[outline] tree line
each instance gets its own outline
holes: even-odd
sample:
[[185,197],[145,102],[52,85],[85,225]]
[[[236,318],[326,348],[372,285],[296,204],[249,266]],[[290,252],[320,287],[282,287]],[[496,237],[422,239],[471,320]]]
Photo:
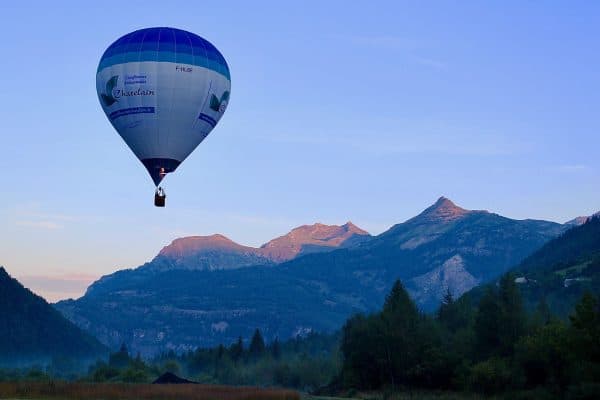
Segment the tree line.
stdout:
[[441,390],[498,394],[527,398],[595,398],[600,391],[600,303],[590,292],[583,295],[568,319],[559,319],[542,299],[533,311],[527,309],[513,275],[507,274],[494,285],[489,285],[479,297],[463,296],[456,300],[448,290],[436,314],[425,314],[419,310],[400,281],[396,281],[379,312],[354,315],[337,334],[312,334],[283,341],[276,339],[267,343],[258,328],[245,342],[241,337],[230,345],[198,349],[180,354],[170,351],[149,360],[130,353],[125,345],[104,360],[98,360],[84,371],[72,360],[56,358],[47,366],[18,370],[0,370],[0,380],[48,380],[57,378],[93,382],[150,382],[165,372],[171,372],[202,383],[288,387],[323,394],[351,394],[356,391]]
[[513,275],[507,273],[497,284],[488,287],[476,306],[472,305],[470,297],[464,296],[456,300],[448,290],[436,315],[427,315],[419,311],[399,280],[395,283],[380,312],[369,315],[356,315],[348,320],[342,330],[341,346],[342,362],[341,371],[327,388],[331,393],[353,388],[357,390],[393,390],[417,388],[479,392],[487,395],[498,393],[521,393],[530,398],[596,396],[600,393],[600,310],[598,299],[589,293],[584,294],[567,321],[554,317],[543,300],[534,312],[526,312],[520,292]]
[[306,336],[282,341],[275,339],[267,343],[258,328],[251,337],[245,340],[241,337],[229,346],[220,345],[212,348],[201,348],[180,354],[169,351],[150,359],[143,359],[140,354],[132,354],[125,344],[105,359],[100,359],[90,364],[62,357],[56,357],[49,361],[25,368],[0,368],[0,381],[48,381],[54,379],[89,382],[106,382],[149,383],[164,373],[170,372],[197,382],[211,384],[244,385],[294,388],[306,391],[312,391],[329,383],[339,370],[340,366],[339,344],[340,338],[339,333],[333,334],[310,333]]

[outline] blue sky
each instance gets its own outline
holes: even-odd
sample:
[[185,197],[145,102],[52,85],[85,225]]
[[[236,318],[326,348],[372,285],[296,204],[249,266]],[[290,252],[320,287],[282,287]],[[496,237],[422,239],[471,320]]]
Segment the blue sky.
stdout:
[[[259,245],[297,225],[316,222],[341,224],[349,220],[375,234],[414,215],[444,194],[465,208],[486,209],[514,218],[536,218],[563,221],[600,210],[600,143],[598,109],[600,102],[600,4],[593,2],[341,2],[157,2],[57,2],[1,5],[0,41],[2,92],[0,96],[3,200],[0,204],[0,265],[50,300],[79,294],[90,280],[114,270],[143,264],[178,235],[222,233],[243,244]],[[164,184],[169,195],[167,209],[155,209],[152,204],[153,184],[141,164],[113,130],[100,108],[95,91],[95,68],[105,48],[123,34],[147,26],[172,26],[195,32],[215,44],[229,62],[233,92],[227,112],[215,130]]]

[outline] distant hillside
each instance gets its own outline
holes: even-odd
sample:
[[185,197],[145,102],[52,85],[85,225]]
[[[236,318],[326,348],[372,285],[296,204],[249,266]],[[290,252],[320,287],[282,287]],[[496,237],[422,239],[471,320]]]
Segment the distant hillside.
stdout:
[[43,299],[22,286],[16,279],[10,277],[4,268],[0,266],[0,364],[16,362],[26,362],[58,356],[75,357],[79,358],[94,357],[105,353],[107,349],[94,338],[74,325],[66,319]]
[[588,291],[596,295],[600,295],[600,215],[589,219],[583,224],[569,230],[559,237],[549,242],[526,259],[512,271],[516,276],[525,299],[530,307],[535,307],[543,298],[551,310],[560,315],[565,316],[570,313],[584,291]]
[[600,254],[600,217],[590,217],[585,223],[568,230],[558,237],[550,241],[524,260],[515,270],[525,273],[532,273],[550,271],[555,271],[559,268],[577,263],[578,264],[594,258]]
[[[311,227],[299,227],[298,236],[341,246],[333,251],[304,254],[301,250],[296,257],[273,267],[273,263],[242,268],[196,269],[193,263],[180,268],[176,262],[166,269],[149,272],[150,263],[137,269],[119,271],[94,283],[81,299],[60,302],[55,305],[65,316],[93,334],[106,344],[114,347],[125,341],[130,348],[150,354],[167,349],[186,350],[194,347],[233,342],[238,336],[248,337],[258,327],[269,338],[285,338],[310,331],[328,331],[339,329],[350,314],[380,309],[385,294],[396,279],[402,279],[412,295],[424,310],[434,310],[448,287],[458,296],[478,284],[497,277],[565,229],[563,225],[545,221],[509,219],[486,211],[473,211],[462,209],[446,198],[440,198],[436,203],[414,218],[396,225],[381,235],[344,247],[344,243],[360,232],[348,225],[341,236],[348,235],[348,239],[330,239],[340,236],[339,229],[312,227],[321,233],[317,238]],[[275,241],[281,249],[299,248],[291,245],[297,237]],[[286,250],[287,257],[294,254]]]

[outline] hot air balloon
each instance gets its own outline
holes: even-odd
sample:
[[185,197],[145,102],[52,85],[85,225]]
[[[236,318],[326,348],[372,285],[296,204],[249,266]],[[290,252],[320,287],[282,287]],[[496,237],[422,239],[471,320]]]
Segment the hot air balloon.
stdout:
[[96,77],[96,87],[101,106],[114,128],[148,171],[156,187],[155,206],[164,206],[166,195],[159,185],[166,174],[174,171],[214,128],[222,116],[228,104],[230,93],[230,72],[224,57],[210,42],[195,34],[175,28],[158,27],[138,30],[121,37],[107,48],[100,60]]

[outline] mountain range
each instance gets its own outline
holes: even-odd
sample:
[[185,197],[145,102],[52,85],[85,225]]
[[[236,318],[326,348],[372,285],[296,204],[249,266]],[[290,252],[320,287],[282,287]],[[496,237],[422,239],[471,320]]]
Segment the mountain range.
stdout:
[[90,335],[84,332],[66,319],[42,298],[34,294],[9,275],[4,268],[0,266],[0,365],[5,364],[13,365],[41,360],[48,360],[54,357],[83,358],[93,358],[108,352],[107,348]]
[[465,210],[443,196],[416,217],[395,225],[380,235],[372,236],[350,223],[341,226],[313,225],[303,226],[258,248],[239,245],[220,235],[177,239],[160,251],[153,260],[135,269],[123,270],[104,277],[92,284],[81,299],[61,301],[55,305],[66,317],[110,347],[115,347],[124,342],[135,351],[148,355],[169,349],[180,351],[221,343],[229,344],[240,336],[247,337],[258,327],[267,338],[286,338],[312,331],[331,331],[339,328],[347,317],[357,312],[369,312],[379,308],[392,283],[400,278],[423,310],[434,310],[447,288],[457,296],[483,282],[490,281],[520,262],[535,250],[573,225],[536,220],[515,220],[482,210]]
[[220,234],[208,236],[193,236],[176,239],[169,245],[163,248],[151,263],[147,264],[144,268],[159,270],[180,269],[203,270],[233,269],[253,265],[268,265],[283,262],[301,255],[317,252],[328,251],[335,248],[352,246],[369,239],[370,235],[350,222],[341,226],[320,224],[304,225],[296,228],[287,234],[274,239],[258,248],[240,245]]

